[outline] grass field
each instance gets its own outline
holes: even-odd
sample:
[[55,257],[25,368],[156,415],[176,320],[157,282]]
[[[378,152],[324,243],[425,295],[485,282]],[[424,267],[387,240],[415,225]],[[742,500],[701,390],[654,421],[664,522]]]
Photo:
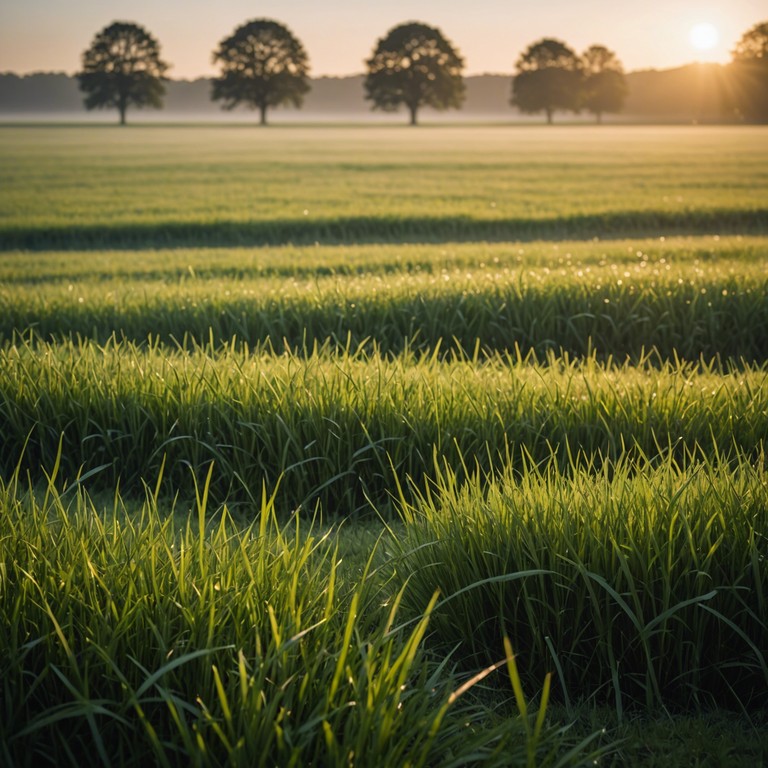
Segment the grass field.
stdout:
[[762,766],[768,758],[768,145],[765,128],[286,127],[0,128],[0,602],[0,765],[333,766]]
[[406,128],[289,128],[259,132],[244,126],[182,129],[132,128],[119,135],[102,128],[4,128],[0,160],[5,173],[0,205],[0,239],[9,247],[120,248],[153,245],[226,245],[301,242],[494,240],[635,235],[765,233],[768,228],[768,179],[764,133],[760,128],[608,128],[600,134],[587,127],[557,127],[544,132],[536,128],[429,128],[415,135]]
[[0,289],[0,331],[5,337],[28,328],[41,338],[88,337],[104,343],[113,335],[141,342],[151,335],[162,340],[228,343],[233,337],[252,345],[269,343],[276,349],[300,350],[327,343],[354,348],[373,340],[380,351],[453,349],[493,351],[564,351],[581,356],[591,350],[620,359],[642,357],[644,350],[655,349],[663,358],[715,357],[763,361],[768,353],[768,306],[765,301],[767,278],[763,256],[766,238],[690,238],[665,241],[619,241],[586,246],[582,243],[462,245],[335,247],[317,249],[272,248],[265,252],[216,252],[203,263],[201,251],[167,251],[127,258],[117,253],[99,256],[113,265],[101,267],[87,252],[47,254],[31,265],[27,254],[8,254],[5,266],[7,285]]

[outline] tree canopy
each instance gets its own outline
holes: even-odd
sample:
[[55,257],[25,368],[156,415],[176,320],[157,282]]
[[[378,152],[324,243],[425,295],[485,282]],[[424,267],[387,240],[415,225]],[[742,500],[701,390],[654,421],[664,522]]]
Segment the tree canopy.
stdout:
[[440,110],[460,107],[463,101],[465,89],[462,74],[464,63],[462,57],[440,30],[421,23],[411,22],[394,27],[379,40],[370,59],[366,60],[367,74],[364,84],[365,98],[373,102],[373,108],[389,112],[398,110],[404,104],[410,112],[410,124],[417,125],[418,109],[427,106]]
[[86,94],[84,102],[87,109],[104,108],[118,108],[121,126],[125,124],[128,106],[161,108],[164,91],[163,80],[169,65],[160,58],[160,48],[157,40],[142,27],[131,22],[114,22],[99,32],[82,56],[82,71],[77,74],[80,90]]
[[266,124],[268,108],[286,104],[300,107],[304,96],[309,90],[308,77],[309,63],[307,54],[302,44],[287,27],[276,21],[265,19],[258,19],[247,22],[236,29],[232,35],[223,39],[213,55],[213,62],[221,64],[221,75],[213,80],[212,100],[222,100],[224,109],[232,109],[241,103],[259,111],[261,124]]
[[761,122],[768,122],[768,22],[762,22],[754,26],[741,37],[732,53],[733,61],[729,68],[730,100],[738,116],[748,121]]
[[592,45],[583,53],[581,58],[583,77],[581,88],[581,105],[596,116],[596,121],[601,123],[603,113],[620,113],[627,95],[627,87],[622,65],[614,52],[601,45]]
[[581,77],[581,61],[574,51],[564,43],[555,39],[543,39],[527,47],[516,63],[516,74],[514,78],[511,103],[526,113],[546,112],[547,123],[552,123],[554,111],[558,109],[575,111],[579,110]]
[[751,29],[744,33],[738,42],[733,52],[733,56],[735,60],[743,60],[750,61],[761,60],[768,63],[768,21],[754,25]]

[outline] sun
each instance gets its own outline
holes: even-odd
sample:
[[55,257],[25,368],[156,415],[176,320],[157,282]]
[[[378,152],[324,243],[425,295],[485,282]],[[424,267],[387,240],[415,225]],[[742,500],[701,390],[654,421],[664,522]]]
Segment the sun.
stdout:
[[692,27],[689,33],[689,40],[693,47],[701,51],[711,50],[719,43],[719,33],[717,29],[713,24],[707,22],[697,23]]

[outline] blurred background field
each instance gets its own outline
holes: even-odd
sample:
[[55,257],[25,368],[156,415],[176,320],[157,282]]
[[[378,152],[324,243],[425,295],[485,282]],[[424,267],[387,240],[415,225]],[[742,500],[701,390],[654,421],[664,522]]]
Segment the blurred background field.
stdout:
[[762,129],[753,127],[551,127],[426,127],[414,133],[406,127],[298,127],[256,132],[250,127],[133,127],[118,133],[107,127],[5,127],[0,128],[4,182],[0,197],[0,241],[4,248],[115,248],[178,245],[251,245],[295,243],[392,242],[646,236],[689,234],[764,234],[768,226],[768,154]]

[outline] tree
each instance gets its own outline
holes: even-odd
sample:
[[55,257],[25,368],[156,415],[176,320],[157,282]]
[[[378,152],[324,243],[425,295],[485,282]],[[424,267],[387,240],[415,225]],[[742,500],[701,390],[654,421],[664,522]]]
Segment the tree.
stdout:
[[561,109],[578,112],[581,81],[581,63],[574,51],[562,42],[554,39],[543,39],[528,47],[516,63],[516,74],[513,80],[512,96],[511,103],[526,113],[537,113],[542,111],[546,113],[548,123],[552,123],[554,110]]
[[732,53],[733,60],[729,68],[729,86],[731,106],[742,119],[757,122],[768,122],[768,21],[755,25],[742,36]]
[[253,109],[259,109],[261,125],[267,124],[267,108],[287,104],[300,108],[304,96],[310,89],[307,79],[309,68],[308,56],[302,44],[287,27],[273,20],[259,19],[247,22],[236,29],[232,35],[223,39],[213,55],[214,63],[219,62],[221,66],[221,76],[213,79],[212,100],[222,100],[224,109],[232,109],[242,103]]
[[614,52],[601,45],[592,45],[584,53],[581,60],[583,77],[581,105],[596,116],[596,122],[601,123],[603,113],[615,113],[621,111],[627,94],[627,87],[622,65]]
[[440,30],[421,23],[411,22],[392,28],[384,38],[379,39],[371,57],[366,62],[368,72],[364,84],[366,99],[373,102],[373,108],[388,112],[397,111],[402,104],[410,111],[410,125],[416,125],[419,107],[427,106],[440,110],[461,107],[465,90],[462,74],[464,63],[461,56]]
[[754,25],[750,30],[743,34],[732,53],[735,60],[747,60],[751,61],[760,60],[764,62],[768,62],[768,21]]
[[121,126],[126,124],[126,111],[129,106],[161,108],[164,91],[163,81],[169,65],[160,58],[160,48],[156,39],[140,26],[129,22],[114,22],[96,35],[91,45],[82,55],[83,70],[76,75],[80,90],[87,94],[84,102],[87,109],[102,108],[118,108]]

